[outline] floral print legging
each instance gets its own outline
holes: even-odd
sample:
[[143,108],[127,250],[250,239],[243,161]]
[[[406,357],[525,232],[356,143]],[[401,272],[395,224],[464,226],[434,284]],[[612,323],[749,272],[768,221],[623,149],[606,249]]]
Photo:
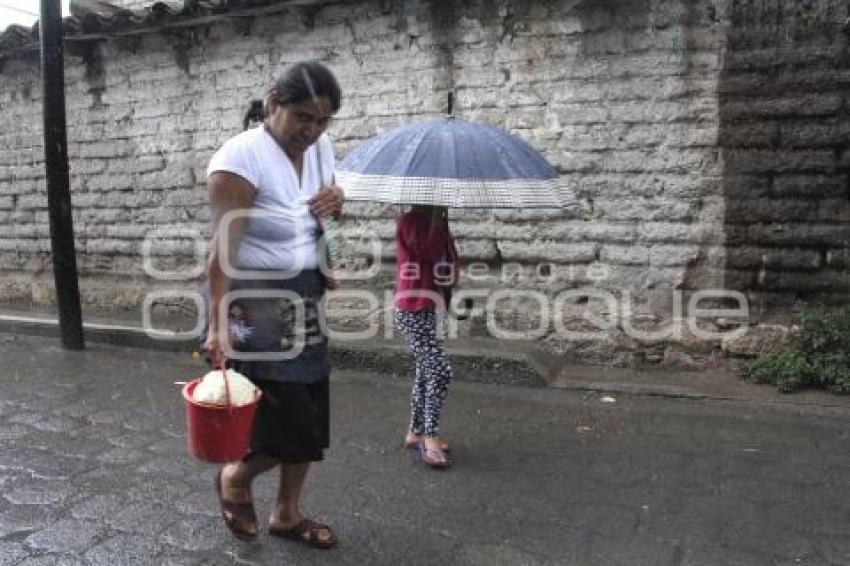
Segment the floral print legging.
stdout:
[[452,370],[437,334],[437,317],[434,310],[412,311],[396,310],[396,323],[406,340],[415,360],[415,376],[412,390],[410,431],[417,435],[438,436],[441,411],[448,392],[448,385],[452,377]]

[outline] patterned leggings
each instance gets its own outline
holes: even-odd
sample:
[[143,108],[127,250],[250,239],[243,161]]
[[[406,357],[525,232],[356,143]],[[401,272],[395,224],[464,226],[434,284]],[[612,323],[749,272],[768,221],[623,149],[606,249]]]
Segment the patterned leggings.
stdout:
[[396,324],[403,334],[415,358],[415,377],[412,390],[410,430],[417,435],[438,436],[441,411],[448,392],[448,385],[452,377],[452,371],[437,335],[437,320],[435,310],[417,311],[396,310]]

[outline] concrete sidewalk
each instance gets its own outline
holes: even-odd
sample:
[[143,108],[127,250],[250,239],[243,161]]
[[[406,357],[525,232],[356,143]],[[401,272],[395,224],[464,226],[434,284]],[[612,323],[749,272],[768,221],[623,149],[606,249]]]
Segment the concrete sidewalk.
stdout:
[[[538,343],[480,338],[461,338],[446,342],[457,380],[472,382],[598,392],[624,393],[638,395],[726,400],[755,401],[766,404],[785,403],[804,405],[850,407],[850,396],[838,396],[821,391],[802,391],[791,395],[780,393],[771,387],[744,382],[734,370],[717,368],[700,371],[689,371],[658,367],[626,368],[584,365],[567,363],[548,353]],[[84,315],[86,342],[186,353],[197,349],[197,341],[153,338],[144,331],[140,313],[89,312]],[[410,361],[406,345],[398,339],[385,339],[379,337],[366,340],[330,342],[335,367],[360,371],[366,368],[383,375],[406,376],[410,370]],[[58,321],[55,313],[16,309],[0,305],[0,333],[58,337]],[[157,322],[159,328],[188,329],[194,323],[188,319],[177,319]]]
[[[257,543],[242,543],[232,538],[219,519],[212,487],[214,467],[194,461],[186,454],[182,403],[176,383],[200,374],[205,368],[185,354],[93,344],[84,352],[63,351],[54,339],[0,335],[0,437],[4,446],[0,458],[0,565],[105,564],[240,564],[463,565],[690,566],[845,565],[850,563],[850,454],[847,449],[850,411],[841,407],[623,395],[606,396],[595,392],[458,382],[452,386],[443,431],[454,446],[455,467],[442,473],[423,468],[399,443],[407,414],[407,380],[370,372],[336,371],[332,388],[333,442],[326,460],[311,472],[305,508],[312,516],[331,523],[342,541],[338,549],[322,552],[262,535]],[[257,510],[265,517],[274,492],[271,476],[256,485]]]

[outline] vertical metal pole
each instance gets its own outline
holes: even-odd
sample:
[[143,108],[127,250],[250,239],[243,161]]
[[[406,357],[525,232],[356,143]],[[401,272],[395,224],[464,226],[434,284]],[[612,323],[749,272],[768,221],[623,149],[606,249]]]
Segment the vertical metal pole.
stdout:
[[43,98],[44,143],[51,242],[61,338],[63,346],[68,349],[84,349],[84,340],[75,252],[68,164],[65,100],[63,37],[60,0],[40,0],[41,67]]

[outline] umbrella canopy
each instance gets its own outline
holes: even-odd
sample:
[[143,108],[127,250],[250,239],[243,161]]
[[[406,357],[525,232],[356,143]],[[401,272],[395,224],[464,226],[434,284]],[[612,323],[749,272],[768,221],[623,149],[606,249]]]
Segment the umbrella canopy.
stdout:
[[346,192],[346,200],[379,202],[395,204],[413,204],[467,208],[541,208],[570,207],[578,204],[574,195],[558,178],[556,171],[544,158],[520,138],[504,130],[448,116],[444,118],[401,126],[369,139],[354,148],[337,168],[337,182]]

